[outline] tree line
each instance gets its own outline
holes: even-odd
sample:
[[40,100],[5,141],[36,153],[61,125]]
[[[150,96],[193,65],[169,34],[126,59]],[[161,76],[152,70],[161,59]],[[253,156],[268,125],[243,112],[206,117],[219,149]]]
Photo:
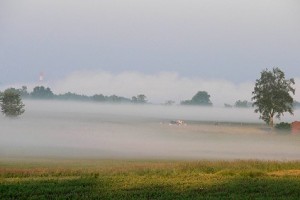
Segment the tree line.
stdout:
[[[261,119],[271,126],[273,126],[274,117],[280,118],[284,112],[287,112],[293,114],[294,107],[300,106],[300,103],[294,100],[291,94],[295,94],[295,88],[292,86],[295,84],[294,79],[286,79],[284,72],[278,68],[274,68],[271,70],[266,69],[261,72],[261,77],[256,80],[254,89],[252,93],[252,103],[245,100],[237,100],[233,106],[229,104],[224,104],[225,107],[231,107],[242,108],[253,107],[255,108],[255,112],[260,114],[260,119]],[[144,104],[148,103],[146,95],[140,94],[131,98],[131,99],[115,95],[105,96],[102,94],[96,94],[92,96],[82,95],[69,92],[57,95],[53,93],[49,87],[39,86],[35,87],[32,92],[28,93],[26,85],[19,89],[10,88],[1,93],[0,91],[0,104],[2,113],[9,117],[21,115],[26,110],[21,98],[42,99],[73,100],[103,102],[118,103],[125,103]],[[214,106],[210,99],[210,95],[205,91],[199,91],[189,100],[180,101],[181,106],[182,105]],[[169,100],[163,105],[171,105],[176,102]]]
[[[69,92],[62,94],[54,94],[49,87],[39,86],[34,87],[32,92],[28,92],[27,86],[23,86],[20,88],[9,88],[8,90],[15,93],[19,94],[21,98],[28,99],[52,100],[64,100],[87,101],[103,102],[116,103],[127,103],[144,104],[149,103],[145,94],[139,94],[130,98],[114,95],[106,96],[102,94],[96,94],[91,96],[78,94]],[[211,97],[207,91],[199,91],[189,100],[184,100],[180,102],[180,105],[186,105],[207,106],[214,106],[210,98]],[[237,100],[233,106],[229,104],[224,104],[225,107],[231,107],[244,108],[251,107],[252,103],[245,100]],[[172,105],[176,102],[172,100],[167,100],[163,105]]]
[[28,92],[28,90],[26,86],[22,86],[21,88],[10,88],[6,90],[19,94],[21,98],[28,99],[50,100],[65,100],[86,101],[104,102],[115,103],[133,103],[142,104],[147,103],[147,97],[143,94],[139,94],[136,96],[134,96],[130,99],[125,97],[114,95],[106,96],[102,94],[96,94],[91,96],[78,94],[69,92],[62,94],[54,94],[50,88],[49,87],[39,86],[34,87],[32,92]]

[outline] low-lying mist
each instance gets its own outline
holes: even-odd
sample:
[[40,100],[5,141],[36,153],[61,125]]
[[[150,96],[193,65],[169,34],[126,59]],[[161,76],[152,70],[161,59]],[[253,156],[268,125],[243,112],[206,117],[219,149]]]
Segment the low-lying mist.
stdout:
[[[22,156],[37,157],[57,157],[123,159],[257,159],[280,160],[298,160],[300,156],[300,137],[296,135],[275,134],[258,119],[258,114],[253,113],[253,109],[239,109],[179,106],[139,105],[120,105],[92,103],[53,101],[25,101],[26,111],[24,115],[16,119],[0,117],[0,157]],[[169,125],[169,120],[181,119],[187,121],[187,126]],[[296,110],[294,116],[286,116],[281,120],[290,122],[295,120],[300,112]]]

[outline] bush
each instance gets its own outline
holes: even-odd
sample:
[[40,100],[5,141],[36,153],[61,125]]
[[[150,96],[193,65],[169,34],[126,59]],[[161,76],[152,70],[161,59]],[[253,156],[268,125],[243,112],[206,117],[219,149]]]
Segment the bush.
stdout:
[[282,122],[280,123],[275,125],[275,128],[278,130],[286,131],[290,131],[291,129],[291,124],[289,123]]
[[20,96],[20,93],[19,93],[12,89],[6,89],[0,96],[0,103],[1,111],[5,116],[10,117],[16,117],[24,113],[24,105]]

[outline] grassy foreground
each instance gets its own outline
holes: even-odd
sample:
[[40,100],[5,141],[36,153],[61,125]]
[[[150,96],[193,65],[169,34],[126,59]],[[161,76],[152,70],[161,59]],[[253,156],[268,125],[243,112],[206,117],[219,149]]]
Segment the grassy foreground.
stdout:
[[300,162],[246,161],[148,161],[74,160],[16,160],[2,159],[0,162],[0,199],[120,199],[238,199],[300,199]]

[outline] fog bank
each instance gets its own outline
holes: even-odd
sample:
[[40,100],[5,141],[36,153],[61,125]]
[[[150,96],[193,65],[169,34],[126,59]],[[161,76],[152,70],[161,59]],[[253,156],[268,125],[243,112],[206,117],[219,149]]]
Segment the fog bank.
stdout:
[[[139,105],[115,105],[91,103],[51,101],[26,101],[26,113],[18,119],[8,119],[0,116],[0,157],[20,156],[65,157],[80,158],[84,157],[93,158],[150,159],[257,159],[280,160],[295,160],[300,158],[300,137],[293,135],[283,135],[271,133],[258,118],[258,114],[253,113],[253,109],[231,109],[175,106]],[[169,120],[182,119],[188,122],[188,126],[169,126]],[[296,111],[294,116],[287,116],[282,120],[293,121],[299,116],[299,111]]]

